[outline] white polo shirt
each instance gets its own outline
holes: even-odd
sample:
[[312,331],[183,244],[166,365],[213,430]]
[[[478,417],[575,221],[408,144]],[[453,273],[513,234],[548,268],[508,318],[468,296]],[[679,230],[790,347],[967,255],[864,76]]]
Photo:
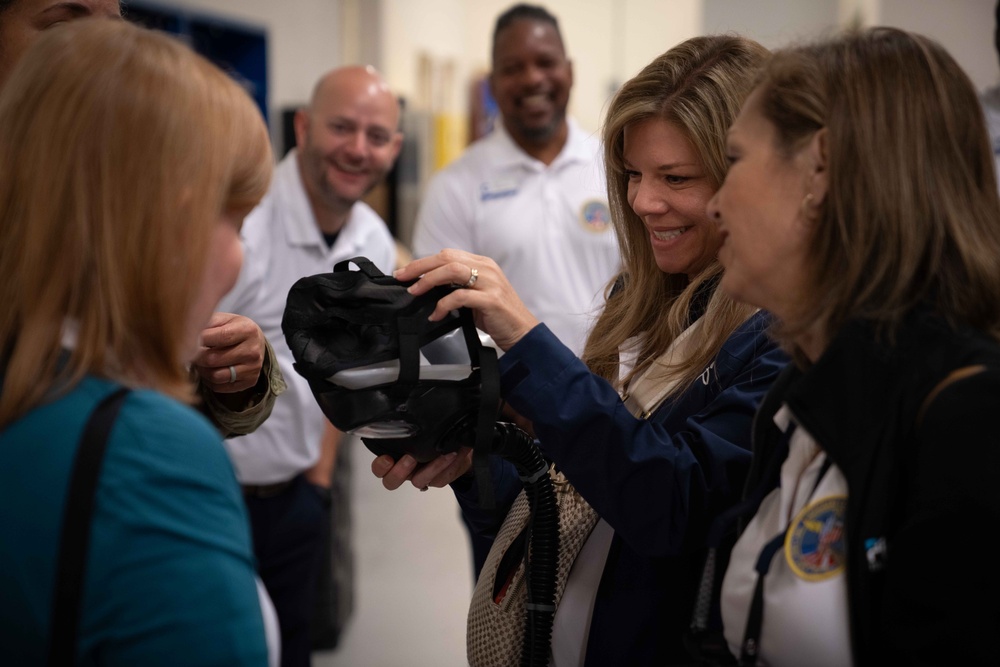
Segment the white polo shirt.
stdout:
[[301,179],[294,149],[277,166],[270,190],[262,202],[247,216],[242,229],[244,260],[237,284],[219,305],[218,310],[246,315],[258,324],[272,345],[288,388],[277,398],[271,415],[254,433],[224,441],[242,484],[272,484],[288,480],[313,466],[318,459],[325,417],[314,398],[306,380],[295,372],[291,353],[280,327],[289,289],[299,278],[332,271],[337,262],[361,255],[367,257],[388,275],[394,268],[396,254],[395,243],[384,221],[363,201],[355,204],[347,221],[332,247],[328,248],[316,223]]
[[617,241],[610,222],[600,142],[570,120],[567,143],[552,164],[548,166],[524,153],[499,124],[491,134],[470,146],[461,156],[432,179],[417,218],[413,247],[416,256],[426,256],[451,246],[495,259],[527,307],[578,355],[582,351],[587,333],[604,303],[604,288],[620,269]]
[[[810,434],[800,424],[790,438],[788,455],[781,468],[779,487],[766,496],[734,547],[722,586],[721,609],[725,637],[733,656],[739,656],[757,579],[755,565],[765,545],[780,532],[785,532],[784,544],[773,556],[764,581],[763,612],[759,648],[758,663],[773,666],[849,667],[852,663],[845,568],[846,554],[844,527],[848,489],[846,479],[834,464],[819,478],[826,456]],[[774,421],[784,432],[794,418],[786,405],[775,414]]]

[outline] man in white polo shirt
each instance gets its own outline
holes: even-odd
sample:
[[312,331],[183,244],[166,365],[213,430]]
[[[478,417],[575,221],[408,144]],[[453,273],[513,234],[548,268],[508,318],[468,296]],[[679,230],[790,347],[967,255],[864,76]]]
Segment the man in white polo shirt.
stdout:
[[604,288],[618,271],[619,255],[615,236],[611,228],[600,143],[565,116],[573,79],[571,62],[567,59],[556,18],[542,7],[521,4],[511,7],[497,19],[494,34],[490,86],[502,115],[502,122],[490,135],[478,141],[432,180],[418,215],[413,244],[416,256],[430,255],[450,246],[494,258],[530,310],[579,356],[590,325],[603,302]]
[[272,343],[289,388],[276,401],[270,419],[252,435],[226,441],[247,501],[260,575],[274,603],[282,630],[282,667],[310,665],[310,633],[323,541],[330,522],[330,479],[337,437],[323,437],[327,423],[305,380],[293,370],[293,359],[280,327],[289,289],[301,277],[332,271],[336,263],[363,254],[385,272],[394,270],[396,245],[383,220],[361,200],[392,168],[401,146],[398,102],[379,75],[369,67],[346,67],[329,72],[317,84],[308,107],[295,114],[296,146],[277,166],[269,194],[247,218],[243,226],[244,264],[237,284],[223,302],[228,310],[250,317],[259,324]]

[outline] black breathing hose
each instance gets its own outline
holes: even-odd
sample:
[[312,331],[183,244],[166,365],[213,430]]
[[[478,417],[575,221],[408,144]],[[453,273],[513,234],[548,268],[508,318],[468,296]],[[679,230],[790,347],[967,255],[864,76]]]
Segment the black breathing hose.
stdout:
[[559,517],[554,487],[548,471],[550,465],[543,457],[529,434],[513,424],[498,421],[495,429],[493,452],[514,464],[523,482],[531,514],[525,576],[527,584],[526,618],[521,663],[522,667],[543,667],[549,664],[552,627],[555,610],[555,594],[559,547]]

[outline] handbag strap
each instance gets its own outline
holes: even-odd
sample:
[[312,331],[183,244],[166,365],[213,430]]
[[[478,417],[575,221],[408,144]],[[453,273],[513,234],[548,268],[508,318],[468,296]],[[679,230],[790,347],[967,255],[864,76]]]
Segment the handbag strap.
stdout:
[[49,667],[68,666],[75,664],[80,609],[91,523],[97,485],[110,431],[120,409],[130,390],[123,386],[101,400],[90,416],[84,429],[74,460],[65,505],[65,509],[61,531],[52,611],[48,661]]

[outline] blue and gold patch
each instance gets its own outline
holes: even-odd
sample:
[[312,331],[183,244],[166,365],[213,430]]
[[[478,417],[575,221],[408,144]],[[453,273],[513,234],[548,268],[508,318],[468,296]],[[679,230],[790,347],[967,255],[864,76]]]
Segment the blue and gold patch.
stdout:
[[607,230],[610,225],[610,211],[606,202],[599,200],[591,200],[584,203],[580,215],[581,221],[584,227],[590,231],[599,233]]
[[787,563],[798,577],[809,581],[821,581],[841,574],[844,570],[846,558],[846,545],[844,524],[847,502],[847,496],[831,496],[805,506],[795,517],[786,535],[784,551]]

